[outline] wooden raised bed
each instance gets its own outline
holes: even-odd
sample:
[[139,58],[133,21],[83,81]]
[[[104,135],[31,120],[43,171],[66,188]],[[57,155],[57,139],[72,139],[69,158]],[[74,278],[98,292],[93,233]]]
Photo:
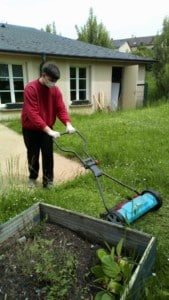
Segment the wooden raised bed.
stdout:
[[82,214],[43,203],[37,203],[7,222],[0,225],[0,250],[10,244],[10,245],[18,238],[24,235],[24,232],[32,228],[47,216],[47,223],[54,223],[67,228],[94,242],[101,243],[107,242],[111,245],[116,245],[121,238],[125,238],[125,249],[134,252],[139,259],[138,264],[124,293],[120,300],[124,300],[127,299],[127,295],[130,294],[130,300],[137,300],[140,294],[140,290],[143,286],[143,283],[146,278],[151,275],[155,258],[156,244],[156,240],[153,236],[116,224]]

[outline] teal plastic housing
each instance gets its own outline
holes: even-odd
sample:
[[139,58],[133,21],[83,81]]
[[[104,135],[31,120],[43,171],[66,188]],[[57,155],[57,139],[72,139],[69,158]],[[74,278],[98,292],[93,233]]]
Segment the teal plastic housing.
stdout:
[[159,203],[159,197],[155,194],[150,192],[146,192],[142,195],[140,195],[124,204],[119,210],[118,208],[118,215],[119,215],[125,219],[126,223],[130,223],[129,224],[133,222],[140,217],[149,211],[150,211],[153,209],[159,208],[160,205],[161,207],[161,200]]

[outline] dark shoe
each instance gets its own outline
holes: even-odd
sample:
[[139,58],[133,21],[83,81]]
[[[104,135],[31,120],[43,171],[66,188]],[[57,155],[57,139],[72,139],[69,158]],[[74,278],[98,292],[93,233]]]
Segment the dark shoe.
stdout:
[[48,182],[44,184],[43,185],[44,188],[50,189],[50,190],[54,188],[53,182],[51,181]]
[[28,183],[28,187],[31,188],[35,188],[37,183],[36,184],[36,180],[34,179],[29,179]]

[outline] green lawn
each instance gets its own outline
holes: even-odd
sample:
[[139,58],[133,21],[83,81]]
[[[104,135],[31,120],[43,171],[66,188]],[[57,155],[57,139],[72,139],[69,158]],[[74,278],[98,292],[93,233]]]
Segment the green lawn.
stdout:
[[[140,191],[151,189],[157,191],[163,198],[163,205],[158,211],[149,213],[132,224],[131,227],[154,235],[157,239],[157,254],[154,275],[147,286],[147,300],[154,299],[169,299],[169,287],[168,283],[169,273],[169,232],[168,234],[169,205],[169,104],[161,104],[160,106],[152,107],[124,112],[100,112],[90,115],[71,115],[72,123],[84,136],[87,141],[87,152],[95,159],[99,159],[100,163],[99,168],[110,175],[131,186]],[[99,217],[100,213],[105,211],[93,174],[90,172],[87,176],[82,176],[70,182],[59,186],[52,191],[45,191],[40,188],[34,191],[29,192],[14,184],[7,189],[2,186],[0,196],[0,222],[2,223],[38,201],[42,201],[97,217]],[[101,182],[108,207],[111,207],[122,200],[127,196],[134,195],[131,191],[108,179],[100,177]],[[72,149],[82,156],[82,142],[76,133],[75,135],[64,135],[59,139],[59,143],[68,149]],[[11,128],[21,133],[20,123],[19,120],[14,120],[3,123]],[[55,129],[64,132],[64,126],[57,121]],[[63,155],[73,155],[67,153]]]

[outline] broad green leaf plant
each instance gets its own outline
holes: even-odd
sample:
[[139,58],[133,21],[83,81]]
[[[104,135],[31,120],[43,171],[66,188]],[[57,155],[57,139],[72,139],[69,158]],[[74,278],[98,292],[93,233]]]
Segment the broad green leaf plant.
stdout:
[[111,247],[105,242],[107,249],[100,248],[95,252],[99,260],[99,264],[96,265],[91,268],[92,273],[94,274],[96,278],[94,281],[96,285],[99,290],[95,296],[94,300],[115,300],[119,299],[128,283],[130,279],[135,263],[132,259],[128,257],[122,256],[122,251],[124,241],[123,237],[115,247]]

